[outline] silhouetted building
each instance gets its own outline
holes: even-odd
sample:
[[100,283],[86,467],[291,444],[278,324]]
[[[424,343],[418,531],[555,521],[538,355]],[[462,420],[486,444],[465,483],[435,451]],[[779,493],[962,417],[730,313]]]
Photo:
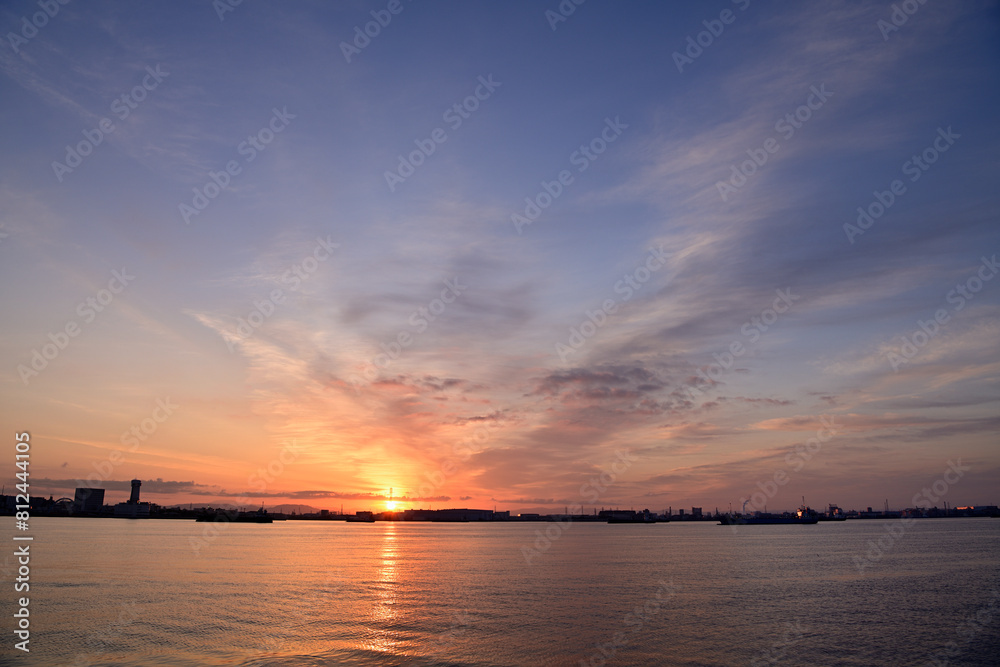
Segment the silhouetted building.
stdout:
[[129,500],[124,503],[119,503],[114,506],[114,516],[122,518],[149,518],[151,511],[150,503],[146,502],[139,502],[140,494],[141,480],[134,478],[131,482],[131,492]]
[[103,507],[104,503],[105,490],[100,488],[81,488],[75,488],[75,493],[73,505],[74,512],[81,513],[100,513]]
[[44,496],[32,496],[30,499],[30,506],[31,512],[39,514],[47,514],[51,513],[56,504],[52,496],[46,499]]
[[446,509],[438,510],[432,520],[441,521],[491,521],[493,518],[493,510],[470,509],[461,508],[459,509]]
[[150,515],[151,508],[149,503],[141,502],[133,503],[128,502],[116,504],[114,508],[114,516],[121,518],[148,518]]
[[703,512],[701,507],[693,507],[691,512],[692,518],[697,519],[703,519]]

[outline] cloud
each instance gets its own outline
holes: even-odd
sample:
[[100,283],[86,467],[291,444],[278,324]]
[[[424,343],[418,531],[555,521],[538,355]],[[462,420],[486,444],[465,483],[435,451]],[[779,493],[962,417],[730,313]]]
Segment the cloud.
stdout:
[[[166,481],[162,479],[142,480],[141,493],[166,494],[189,493],[198,494],[207,494],[209,486],[189,481]],[[71,491],[80,487],[90,487],[93,483],[75,479],[62,479],[36,478],[32,483],[47,490],[54,490]],[[111,491],[131,492],[131,480],[109,480],[100,481],[96,487]]]

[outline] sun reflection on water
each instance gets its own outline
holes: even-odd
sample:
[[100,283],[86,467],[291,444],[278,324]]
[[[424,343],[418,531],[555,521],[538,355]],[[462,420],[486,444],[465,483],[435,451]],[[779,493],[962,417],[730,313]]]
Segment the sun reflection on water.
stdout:
[[364,649],[386,653],[396,653],[401,640],[399,633],[393,628],[399,616],[397,595],[398,595],[400,570],[399,565],[399,547],[397,529],[394,523],[388,522],[382,526],[382,536],[379,553],[379,563],[372,583],[375,595],[369,617],[369,626],[361,645]]

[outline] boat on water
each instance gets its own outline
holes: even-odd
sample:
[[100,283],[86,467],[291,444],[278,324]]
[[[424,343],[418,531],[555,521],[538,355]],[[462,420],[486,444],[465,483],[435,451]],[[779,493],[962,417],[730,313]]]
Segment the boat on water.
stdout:
[[796,515],[800,522],[809,523],[818,523],[819,517],[819,513],[811,508],[803,504],[803,505],[798,508]]
[[610,519],[606,522],[609,524],[652,524],[657,523],[657,519],[653,518],[645,518],[638,516],[632,519]]
[[765,514],[763,513],[758,515],[742,516],[737,514],[725,515],[720,516],[719,525],[769,525],[792,524],[801,524],[806,525],[818,523],[818,518],[814,517],[801,517],[794,515],[785,515]]
[[782,514],[777,514],[762,512],[756,512],[752,514],[745,513],[747,501],[743,505],[743,514],[732,513],[720,516],[719,525],[772,525],[795,524],[809,525],[819,523],[819,513],[805,505],[800,506],[795,514],[786,513]]
[[196,518],[196,522],[208,522],[221,521],[251,523],[273,523],[273,519],[263,507],[253,512],[217,510],[206,513]]
[[847,517],[843,510],[838,505],[830,504],[826,513],[824,514],[818,514],[818,521],[846,521]]
[[603,510],[598,516],[598,518],[606,518],[608,524],[650,524],[657,523],[657,517],[647,509],[640,512],[632,510]]
[[348,515],[345,520],[350,523],[375,523],[375,518],[373,512],[369,511],[358,511],[354,516]]

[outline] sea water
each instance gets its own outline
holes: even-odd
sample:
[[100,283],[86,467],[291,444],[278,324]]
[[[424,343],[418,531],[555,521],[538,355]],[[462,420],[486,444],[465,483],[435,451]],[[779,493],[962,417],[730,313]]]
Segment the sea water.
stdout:
[[[4,665],[462,665],[1000,665],[1000,519],[925,519],[902,525],[897,521],[862,520],[803,526],[720,526],[710,522],[622,525],[576,522],[554,531],[547,523],[361,523],[292,521],[225,525],[205,539],[206,524],[191,521],[37,518],[32,523],[30,593],[15,593],[8,559],[7,641],[2,651]],[[21,595],[30,596],[30,654],[14,650],[12,610]]]

